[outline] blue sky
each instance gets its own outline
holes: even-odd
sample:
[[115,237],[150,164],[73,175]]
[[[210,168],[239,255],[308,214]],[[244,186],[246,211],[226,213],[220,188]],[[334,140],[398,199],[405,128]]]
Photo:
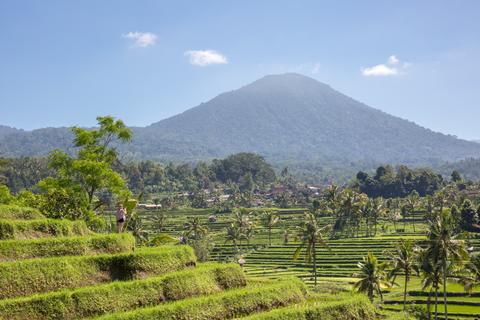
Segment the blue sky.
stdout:
[[297,72],[313,77],[360,101],[389,113],[408,119],[433,130],[456,135],[466,139],[480,139],[480,1],[272,1],[78,1],[42,1],[0,0],[0,124],[29,129],[48,126],[93,125],[97,115],[111,114],[124,119],[127,124],[142,126],[176,114],[210,99],[222,92],[235,89],[267,74]]

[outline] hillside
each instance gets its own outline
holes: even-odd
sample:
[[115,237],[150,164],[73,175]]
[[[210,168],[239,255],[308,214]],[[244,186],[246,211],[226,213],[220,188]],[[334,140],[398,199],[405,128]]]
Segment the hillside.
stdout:
[[[347,160],[351,162],[382,162],[428,164],[443,161],[453,161],[469,157],[480,157],[480,145],[426,129],[411,122],[390,115],[361,103],[311,78],[297,74],[284,74],[267,76],[237,90],[221,94],[209,101],[175,116],[158,122],[144,128],[135,128],[134,142],[123,151],[131,151],[136,159],[194,159],[218,157],[241,151],[258,152],[273,162],[324,161],[340,164]],[[30,132],[20,131],[0,136],[0,155],[13,156],[43,154],[54,147],[66,148],[65,129],[48,128]]]

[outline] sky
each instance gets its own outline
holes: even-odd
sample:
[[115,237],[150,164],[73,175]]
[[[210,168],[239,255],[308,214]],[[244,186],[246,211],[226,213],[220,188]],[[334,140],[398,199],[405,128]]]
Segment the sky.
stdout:
[[49,126],[93,126],[97,115],[113,115],[133,126],[144,126],[179,113],[208,100],[223,92],[236,89],[268,74],[298,72],[328,84],[337,90],[371,106],[434,130],[468,139],[480,139],[480,1],[473,0],[337,1],[283,1],[279,0],[205,1],[156,1],[88,0],[76,1],[0,0],[0,124],[29,130]]

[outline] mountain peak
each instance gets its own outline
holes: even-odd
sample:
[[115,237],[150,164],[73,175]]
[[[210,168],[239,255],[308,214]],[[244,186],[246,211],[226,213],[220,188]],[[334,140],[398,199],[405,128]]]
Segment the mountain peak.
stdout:
[[263,90],[267,89],[271,90],[280,91],[287,89],[289,91],[303,89],[300,91],[304,91],[306,89],[314,90],[331,89],[329,86],[314,79],[310,77],[297,73],[285,73],[281,74],[275,74],[267,75],[245,86],[241,89],[259,90]]
[[[415,124],[367,106],[347,96],[312,78],[296,73],[285,73],[266,76],[239,89],[221,94],[209,101],[180,114],[153,124],[145,128],[135,128],[134,141],[128,148],[139,159],[177,159],[186,160],[219,157],[238,152],[257,152],[272,161],[325,161],[341,163],[366,162],[429,164],[441,160],[455,160],[480,156],[480,145],[431,131]],[[64,147],[58,143],[69,132],[46,130],[11,134],[0,138],[0,155],[19,156],[18,150],[23,150],[48,152],[53,147]],[[19,147],[23,142],[31,145]]]

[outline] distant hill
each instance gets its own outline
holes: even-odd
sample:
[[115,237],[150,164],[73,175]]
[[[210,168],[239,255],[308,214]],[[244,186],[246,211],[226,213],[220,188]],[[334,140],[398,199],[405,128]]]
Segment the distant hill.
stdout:
[[[219,157],[242,151],[257,152],[273,162],[291,163],[324,161],[339,166],[346,162],[351,166],[351,162],[374,163],[382,162],[414,164],[426,164],[458,160],[470,157],[480,157],[480,144],[458,139],[453,136],[441,134],[419,126],[414,123],[388,114],[361,103],[311,78],[297,74],[269,75],[239,89],[222,94],[209,101],[175,116],[155,123],[144,128],[134,128],[134,141],[124,149],[139,159],[174,159],[189,160]],[[67,148],[69,139],[65,128],[57,129],[50,128],[27,132],[14,132],[0,137],[0,155],[17,156],[22,155],[44,154],[54,147]]]
[[18,132],[19,130],[18,129],[6,126],[0,125],[0,138],[5,136],[6,135]]

